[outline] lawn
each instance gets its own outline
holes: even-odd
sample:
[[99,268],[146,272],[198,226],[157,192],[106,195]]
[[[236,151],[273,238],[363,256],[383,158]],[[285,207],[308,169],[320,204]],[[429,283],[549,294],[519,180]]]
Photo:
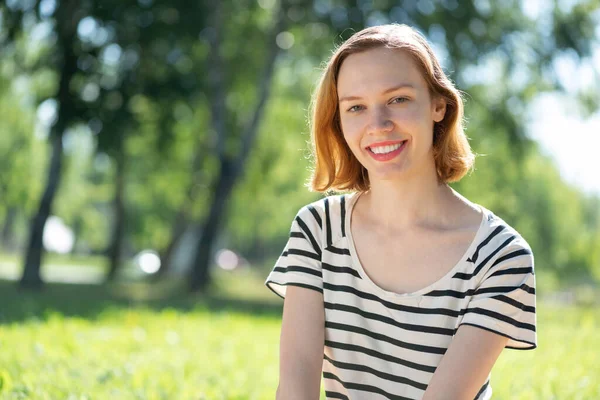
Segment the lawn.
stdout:
[[[262,277],[251,274],[218,276],[216,290],[203,297],[171,294],[173,287],[166,285],[152,287],[142,284],[100,286],[94,285],[50,284],[41,294],[18,291],[14,282],[0,281],[0,399],[273,399],[277,381],[278,345],[281,301],[262,286]],[[494,369],[492,379],[495,399],[600,399],[600,309],[556,305],[539,301],[538,306],[539,349],[532,351],[505,350]]]

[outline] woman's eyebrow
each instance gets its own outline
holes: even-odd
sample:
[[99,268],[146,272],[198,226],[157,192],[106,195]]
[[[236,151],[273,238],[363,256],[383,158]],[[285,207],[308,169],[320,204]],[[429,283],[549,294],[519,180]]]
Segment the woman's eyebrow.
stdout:
[[[394,91],[405,88],[409,88],[414,89],[414,86],[410,84],[400,84],[387,89],[380,94],[384,95]],[[359,100],[362,98],[358,96],[344,96],[339,99],[339,103],[341,103],[345,101],[352,101]]]

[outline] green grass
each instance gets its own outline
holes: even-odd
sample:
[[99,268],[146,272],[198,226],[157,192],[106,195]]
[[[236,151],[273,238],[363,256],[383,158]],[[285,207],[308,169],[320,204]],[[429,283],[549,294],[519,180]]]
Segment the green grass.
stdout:
[[[177,284],[167,283],[154,287],[143,284],[123,284],[108,286],[51,284],[41,293],[20,292],[14,282],[0,282],[0,399],[273,399],[278,379],[278,348],[281,301],[262,285],[262,278],[249,273],[217,276],[216,289],[204,297],[183,295]],[[492,379],[495,399],[600,399],[600,334],[600,309],[561,306],[538,302],[539,349],[532,351],[505,350],[494,368]]]

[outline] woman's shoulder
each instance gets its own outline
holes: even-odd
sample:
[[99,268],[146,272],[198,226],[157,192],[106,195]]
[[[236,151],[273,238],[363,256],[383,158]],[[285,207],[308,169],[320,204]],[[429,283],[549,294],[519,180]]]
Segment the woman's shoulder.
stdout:
[[356,194],[354,193],[338,194],[327,196],[301,207],[296,216],[297,221],[304,224],[314,232],[319,231],[325,236],[328,244],[329,245],[336,241],[341,236],[345,236],[346,224],[346,220],[349,208]]
[[483,234],[481,239],[483,244],[490,244],[492,248],[498,248],[504,253],[516,251],[520,250],[528,253],[532,252],[529,243],[517,229],[508,223],[494,212],[478,204],[483,213],[484,234]]
[[342,216],[347,209],[350,202],[357,193],[348,193],[346,194],[336,194],[327,196],[305,205],[298,210],[298,215],[307,216],[311,214],[315,216],[317,214],[322,218],[329,216],[329,218],[336,216]]

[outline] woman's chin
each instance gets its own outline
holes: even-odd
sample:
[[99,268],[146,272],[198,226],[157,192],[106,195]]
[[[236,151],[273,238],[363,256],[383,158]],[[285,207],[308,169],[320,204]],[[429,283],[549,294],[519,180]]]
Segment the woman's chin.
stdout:
[[409,169],[404,166],[387,166],[384,168],[374,168],[369,171],[369,176],[371,181],[375,180],[380,181],[394,181],[401,180],[409,174]]

